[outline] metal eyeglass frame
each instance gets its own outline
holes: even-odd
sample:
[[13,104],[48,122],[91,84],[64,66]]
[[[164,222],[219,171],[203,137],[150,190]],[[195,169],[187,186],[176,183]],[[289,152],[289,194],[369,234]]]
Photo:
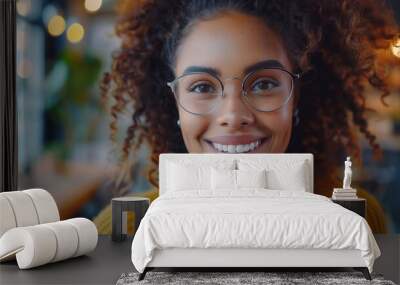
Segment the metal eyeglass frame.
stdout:
[[[244,90],[246,82],[250,77],[252,75],[257,72],[261,70],[266,70],[277,69],[285,72],[291,76],[292,80],[291,88],[290,93],[285,102],[279,107],[272,110],[264,111],[266,110],[260,110],[255,107],[245,99],[245,101],[249,106],[257,111],[262,112],[272,112],[277,110],[285,106],[292,96],[294,87],[294,82],[302,77],[302,73],[293,73],[289,71],[282,68],[276,67],[272,67],[270,68],[264,68],[253,71],[249,73],[242,79],[235,77],[224,78],[226,79],[224,81],[228,79],[237,79],[242,81],[242,90],[241,95],[246,98],[247,92]],[[178,80],[183,77],[188,75],[195,74],[207,74],[217,79],[220,84],[222,88],[221,93],[222,98],[225,96],[224,91],[224,85],[222,81],[219,77],[209,73],[205,72],[190,72],[192,73],[187,73],[180,76],[174,79],[173,81],[167,82],[167,84],[170,88],[179,104],[186,112],[196,115],[206,115],[210,113],[219,105],[215,104],[208,112],[202,113],[195,113],[186,109],[180,102],[178,96],[175,92],[175,85]]]

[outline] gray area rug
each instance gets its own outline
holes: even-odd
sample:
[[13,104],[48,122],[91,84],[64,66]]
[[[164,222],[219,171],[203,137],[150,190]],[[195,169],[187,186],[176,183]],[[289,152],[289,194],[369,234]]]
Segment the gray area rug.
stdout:
[[176,285],[197,284],[211,284],[215,285],[220,284],[226,285],[239,284],[282,284],[286,285],[299,284],[326,284],[331,285],[336,284],[340,285],[347,284],[376,284],[395,285],[394,282],[386,280],[381,275],[371,274],[373,280],[369,281],[365,279],[361,272],[163,272],[151,271],[146,274],[145,280],[138,281],[139,273],[132,273],[122,274],[116,285],[151,284],[155,284],[159,285],[168,284]]

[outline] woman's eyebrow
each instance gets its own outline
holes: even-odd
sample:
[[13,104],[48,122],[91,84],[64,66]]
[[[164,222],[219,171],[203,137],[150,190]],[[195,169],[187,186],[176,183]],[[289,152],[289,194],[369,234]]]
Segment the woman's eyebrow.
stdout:
[[[284,68],[282,63],[277,60],[264,60],[248,66],[244,69],[243,74],[244,75],[245,75],[256,70],[258,70],[264,68]],[[200,66],[189,66],[184,70],[183,74],[191,73],[196,72],[203,72],[208,73],[215,76],[221,76],[221,72],[217,69],[212,67]]]
[[211,67],[199,66],[189,66],[184,70],[183,75],[190,73],[192,73],[203,72],[208,73],[215,76],[220,76],[221,74],[219,70]]
[[249,66],[244,69],[243,75],[245,75],[249,73],[260,69],[267,68],[280,68],[284,69],[284,67],[282,63],[277,60],[266,60],[253,64]]

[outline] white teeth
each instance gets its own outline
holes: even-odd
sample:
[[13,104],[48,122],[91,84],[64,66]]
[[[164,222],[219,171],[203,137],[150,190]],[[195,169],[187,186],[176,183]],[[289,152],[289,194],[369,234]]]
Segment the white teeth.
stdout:
[[237,153],[242,152],[243,152],[244,148],[244,145],[237,145],[236,148],[236,152],[239,152]]
[[219,147],[219,145],[213,142],[212,144],[215,149],[220,150]]
[[224,145],[216,143],[213,142],[212,144],[214,148],[220,152],[237,153],[241,153],[251,151],[255,149],[259,144],[260,146],[260,140],[248,144],[234,145]]

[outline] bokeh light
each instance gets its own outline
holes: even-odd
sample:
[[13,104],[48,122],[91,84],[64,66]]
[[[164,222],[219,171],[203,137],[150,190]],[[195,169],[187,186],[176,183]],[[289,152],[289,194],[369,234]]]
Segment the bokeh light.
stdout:
[[18,0],[16,3],[16,9],[19,15],[23,16],[27,16],[30,13],[32,6],[31,0]]
[[77,43],[81,41],[83,39],[85,31],[82,25],[78,23],[72,23],[74,24],[70,25],[67,31],[67,39],[72,43]]
[[55,15],[49,20],[48,25],[48,31],[50,35],[54,36],[58,36],[62,34],[65,31],[66,25],[65,21],[63,17],[59,15]]
[[102,0],[85,0],[84,5],[86,10],[90,12],[94,12],[100,9],[100,8],[102,4]]
[[400,38],[398,38],[396,42],[393,44],[392,45],[391,49],[393,54],[397,57],[399,57],[400,59]]

